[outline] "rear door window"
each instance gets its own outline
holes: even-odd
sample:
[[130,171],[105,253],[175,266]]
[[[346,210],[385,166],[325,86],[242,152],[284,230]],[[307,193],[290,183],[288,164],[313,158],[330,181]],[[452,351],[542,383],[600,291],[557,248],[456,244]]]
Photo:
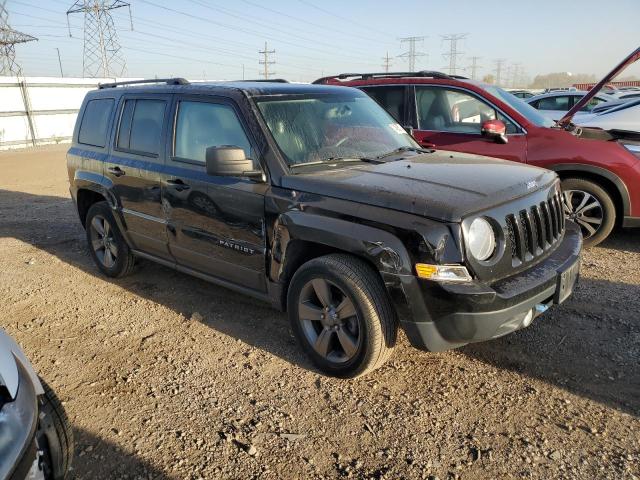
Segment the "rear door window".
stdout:
[[163,100],[143,99],[127,99],[123,108],[118,132],[117,145],[119,149],[147,155],[157,156],[160,152],[161,146],[162,130],[167,102]]
[[405,98],[405,87],[401,86],[382,86],[378,87],[366,87],[362,89],[387,111],[397,121],[403,126],[405,122],[406,101]]
[[107,142],[106,138],[109,125],[109,121],[114,104],[114,99],[95,99],[88,102],[85,108],[79,131],[78,143],[104,148]]

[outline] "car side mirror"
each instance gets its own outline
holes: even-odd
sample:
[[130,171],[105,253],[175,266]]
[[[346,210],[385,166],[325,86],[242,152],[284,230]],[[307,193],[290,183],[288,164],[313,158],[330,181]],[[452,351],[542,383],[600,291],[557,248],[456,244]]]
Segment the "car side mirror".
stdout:
[[482,123],[481,128],[481,132],[484,137],[491,139],[497,143],[506,144],[508,141],[506,134],[506,126],[503,121],[496,119],[488,120]]
[[247,158],[243,149],[237,146],[224,145],[208,147],[205,154],[206,166],[206,174],[214,176],[231,176],[255,178],[263,178],[263,172],[259,170],[254,170],[253,164],[253,160]]

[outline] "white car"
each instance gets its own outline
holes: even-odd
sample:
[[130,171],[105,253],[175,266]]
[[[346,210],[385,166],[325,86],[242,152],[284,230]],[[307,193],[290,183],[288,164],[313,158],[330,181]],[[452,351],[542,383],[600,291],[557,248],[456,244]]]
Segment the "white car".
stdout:
[[613,130],[621,132],[631,132],[640,135],[640,98],[638,99],[626,102],[603,112],[590,114],[574,119],[574,123],[580,126],[587,127],[598,128],[609,131]]
[[[574,90],[572,91],[555,91],[546,93],[524,100],[545,115],[555,121],[559,120],[588,92],[584,91]],[[580,119],[580,117],[591,112],[593,108],[605,102],[615,100],[615,97],[602,93],[598,93],[574,116],[574,122]]]

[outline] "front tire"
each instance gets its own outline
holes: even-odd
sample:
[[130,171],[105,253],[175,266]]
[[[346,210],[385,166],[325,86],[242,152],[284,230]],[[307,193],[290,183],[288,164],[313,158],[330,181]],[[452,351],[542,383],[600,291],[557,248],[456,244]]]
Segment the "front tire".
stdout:
[[67,476],[73,456],[74,442],[72,428],[61,402],[47,383],[40,379],[45,393],[39,399],[40,412],[37,436],[39,449],[43,450],[43,467],[44,475],[47,480],[64,480]]
[[610,234],[614,227],[616,219],[616,210],[611,196],[598,184],[582,178],[569,178],[562,181],[563,196],[565,216],[579,225],[583,235],[585,247],[595,246],[605,240]]
[[381,279],[372,267],[356,257],[343,254],[332,254],[311,260],[300,267],[293,277],[288,291],[287,304],[289,317],[294,334],[314,364],[323,372],[332,376],[347,378],[363,375],[379,367],[390,357],[396,342],[398,325],[397,316]]
[[132,271],[135,263],[135,258],[119,230],[111,209],[105,200],[92,205],[87,214],[85,226],[87,241],[91,256],[99,269],[106,275],[113,278],[125,276]]

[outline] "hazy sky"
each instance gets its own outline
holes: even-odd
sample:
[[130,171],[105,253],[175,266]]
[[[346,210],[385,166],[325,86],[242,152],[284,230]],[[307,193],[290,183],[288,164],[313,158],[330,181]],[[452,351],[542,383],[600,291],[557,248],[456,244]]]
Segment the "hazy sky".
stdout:
[[[258,52],[267,40],[269,49],[276,49],[274,69],[277,76],[296,81],[310,81],[320,76],[349,71],[382,71],[382,58],[388,52],[392,59],[392,70],[407,70],[406,59],[396,57],[409,47],[398,39],[408,36],[427,36],[417,49],[427,54],[416,61],[417,69],[443,69],[449,62],[441,56],[449,47],[441,38],[442,34],[465,33],[468,37],[459,44],[459,66],[469,66],[471,56],[479,56],[479,76],[494,72],[496,58],[506,59],[504,69],[517,62],[530,78],[537,74],[562,71],[602,75],[640,44],[640,0],[571,0],[504,1],[492,0],[423,1],[400,0],[381,2],[322,0],[233,0],[130,0],[134,30],[130,30],[128,9],[114,10],[113,15],[127,65],[127,76],[142,77],[174,75],[197,79],[241,79],[243,63],[246,79],[259,76]],[[7,0],[10,23],[14,28],[38,37],[39,41],[17,47],[17,55],[26,75],[59,75],[56,47],[60,49],[64,76],[82,76],[83,17],[78,13],[70,18],[73,38],[68,37],[65,13],[74,0]],[[636,65],[624,73],[640,76],[640,66]]]

